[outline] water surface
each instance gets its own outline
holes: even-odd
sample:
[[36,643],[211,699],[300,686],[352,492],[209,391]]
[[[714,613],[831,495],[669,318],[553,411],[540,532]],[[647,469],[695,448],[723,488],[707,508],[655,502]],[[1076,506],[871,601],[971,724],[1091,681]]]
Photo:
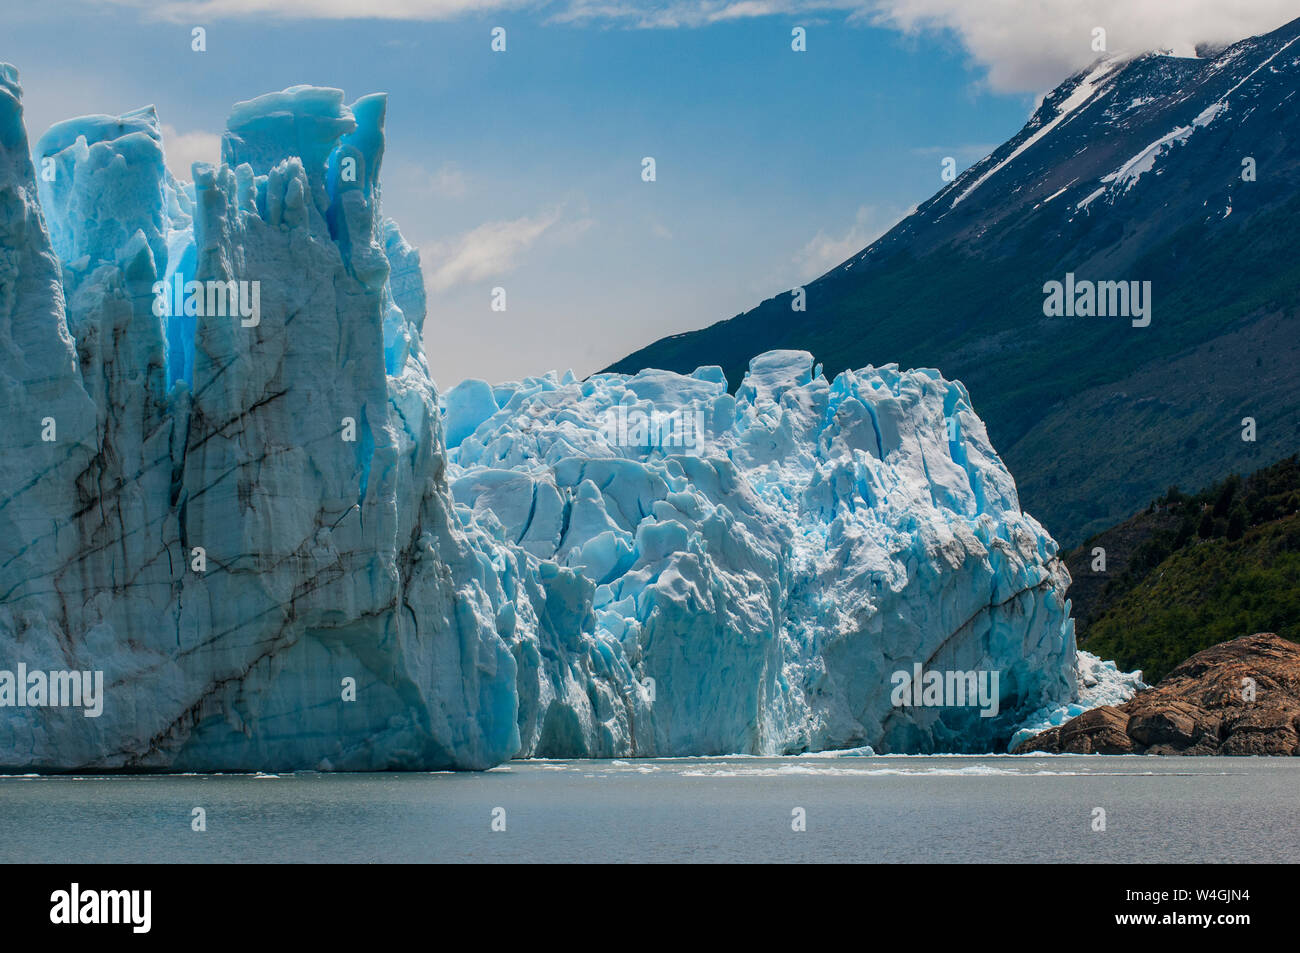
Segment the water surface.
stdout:
[[[485,773],[224,775],[0,778],[0,862],[681,862],[685,861],[872,862],[1300,862],[1300,759],[1064,756],[822,757],[513,762]],[[206,810],[206,832],[190,829],[195,806]],[[495,808],[504,808],[505,832],[491,830]],[[796,808],[803,808],[807,830],[792,831]],[[1095,808],[1105,810],[1105,831],[1093,831]]]

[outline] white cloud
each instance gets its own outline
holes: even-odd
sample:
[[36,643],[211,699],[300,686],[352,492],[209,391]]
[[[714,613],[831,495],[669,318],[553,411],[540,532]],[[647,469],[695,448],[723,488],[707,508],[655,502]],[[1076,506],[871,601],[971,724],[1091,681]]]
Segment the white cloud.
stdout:
[[136,7],[154,18],[197,24],[222,18],[257,16],[287,19],[334,19],[449,20],[463,15],[487,12],[495,10],[536,6],[538,0],[385,0],[381,3],[360,3],[356,0],[107,0],[114,5]]
[[606,21],[639,28],[699,27],[725,21],[769,16],[808,17],[841,13],[849,22],[884,27],[911,35],[927,32],[951,33],[969,53],[974,64],[986,71],[989,87],[1000,92],[1038,92],[1055,87],[1065,76],[1095,60],[1098,54],[1092,48],[1092,29],[1106,28],[1109,52],[1134,53],[1163,48],[1189,55],[1199,43],[1224,44],[1273,30],[1300,15],[1300,0],[1252,0],[1238,3],[1225,0],[676,0],[652,5],[629,0],[572,0],[551,18],[560,22]]
[[468,190],[467,180],[463,172],[455,163],[445,162],[427,178],[424,187],[426,193],[439,198],[460,198],[465,196]]
[[1229,3],[1224,0],[972,0],[877,0],[863,5],[854,18],[910,33],[938,30],[954,33],[977,64],[987,70],[989,86],[998,91],[1040,91],[1054,87],[1067,75],[1097,58],[1091,46],[1093,28],[1105,28],[1108,52],[1135,53],[1161,48],[1187,55],[1200,43],[1225,44],[1273,30],[1300,15],[1300,0],[1253,0],[1249,3]]
[[176,178],[186,181],[192,180],[191,166],[194,162],[201,161],[215,164],[220,161],[221,135],[200,131],[181,133],[169,124],[162,124],[161,129],[167,166]]
[[822,230],[794,255],[794,262],[803,281],[815,279],[846,260],[889,230],[903,216],[889,214],[873,206],[861,206],[857,211],[854,222],[846,232],[838,237],[828,235]]
[[453,240],[433,243],[420,248],[427,285],[431,291],[442,292],[464,283],[502,277],[518,267],[519,259],[545,235],[557,242],[571,241],[593,224],[589,219],[565,219],[563,207],[554,207],[536,215],[510,220],[484,223]]
[[628,0],[570,0],[561,10],[552,16],[552,21],[577,23],[600,21],[618,23],[625,26],[648,29],[701,27],[716,23],[769,16],[809,15],[836,11],[851,12],[863,9],[868,4],[862,0],[670,0],[666,3],[649,4]]
[[385,3],[363,4],[349,0],[103,0],[109,3],[136,8],[145,15],[193,24],[228,17],[269,16],[287,19],[375,18],[401,20],[443,20],[494,11],[529,10],[547,13],[550,22],[607,24],[633,28],[660,29],[700,27],[722,22],[773,16],[810,18],[839,13],[850,23],[879,26],[911,35],[927,32],[949,33],[962,44],[994,90],[1039,92],[1056,86],[1065,76],[1097,58],[1091,46],[1094,27],[1106,28],[1109,52],[1130,53],[1163,48],[1187,53],[1200,43],[1227,43],[1275,29],[1300,15],[1300,0],[1002,0],[668,0],[651,4],[640,0],[389,0]]

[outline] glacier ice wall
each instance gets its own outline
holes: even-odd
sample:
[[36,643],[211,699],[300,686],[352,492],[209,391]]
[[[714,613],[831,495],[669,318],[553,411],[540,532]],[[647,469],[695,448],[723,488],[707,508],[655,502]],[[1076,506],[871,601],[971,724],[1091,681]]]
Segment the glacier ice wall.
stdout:
[[1052,705],[1032,714],[1021,724],[1008,743],[1006,751],[1011,752],[1022,742],[1042,732],[1061,725],[1086,711],[1103,706],[1120,706],[1142,691],[1151,687],[1142,680],[1142,671],[1122,672],[1114,661],[1103,660],[1089,652],[1080,650],[1077,654],[1076,674],[1077,690],[1071,701]]
[[[825,379],[805,352],[760,355],[733,397],[718,369],[576,379],[569,373],[498,385],[468,380],[438,398],[423,355],[424,292],[418,254],[380,210],[385,97],[369,95],[348,106],[341,91],[299,86],[235,106],[217,164],[195,163],[192,183],[171,177],[153,108],[56,124],[29,153],[16,70],[0,66],[0,378],[7,420],[0,432],[0,670],[104,672],[104,713],[88,719],[80,708],[6,705],[0,684],[0,770],[484,768],[511,757],[779,753],[870,745],[881,751],[984,751],[1001,748],[1027,714],[1074,699],[1074,638],[1056,545],[1020,505],[961,384],[889,365]],[[983,719],[975,707],[892,706],[889,677],[918,663],[929,669],[999,671],[999,715]],[[699,424],[688,447],[658,433],[630,438],[614,422],[672,416]],[[190,287],[256,291],[254,311],[194,306],[181,292]]]
[[[1069,580],[1050,537],[1019,509],[1014,483],[996,455],[962,385],[929,370],[901,371],[894,365],[845,373],[827,382],[806,351],[759,355],[733,397],[719,368],[701,368],[689,377],[661,371],[597,375],[585,381],[553,375],[499,386],[467,380],[443,395],[453,495],[465,525],[477,525],[498,541],[501,575],[517,606],[531,605],[527,641],[513,641],[519,666],[523,753],[559,756],[785,753],[869,745],[882,752],[989,751],[1036,708],[1075,695],[1073,624],[1063,595]],[[999,672],[999,713],[985,718],[973,705],[894,706],[891,677],[918,664],[926,671]]]
[[[104,671],[106,700],[98,719],[68,707],[0,707],[0,765],[29,769],[166,767],[174,769],[487,767],[518,750],[514,660],[495,625],[497,578],[453,523],[441,449],[441,419],[420,347],[423,295],[393,295],[389,273],[418,271],[418,258],[379,210],[384,98],[370,96],[349,108],[337,90],[296,88],[236,106],[218,166],[195,165],[193,185],[176,183],[166,172],[158,123],[151,109],[57,124],[35,146],[40,176],[29,159],[15,70],[5,68],[0,103],[0,371],[7,419],[0,462],[0,639],[8,669]],[[157,314],[156,282],[255,283],[261,306],[256,324],[237,315]],[[356,702],[343,701],[345,679],[355,680]],[[361,174],[343,176],[337,168],[347,158]],[[54,422],[53,440],[42,439],[43,420]]]

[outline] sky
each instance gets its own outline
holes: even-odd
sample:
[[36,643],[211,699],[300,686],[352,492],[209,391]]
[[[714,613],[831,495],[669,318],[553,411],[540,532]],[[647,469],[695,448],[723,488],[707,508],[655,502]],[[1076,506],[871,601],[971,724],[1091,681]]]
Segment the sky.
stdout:
[[[671,0],[391,0],[48,0],[7,12],[0,59],[20,69],[30,139],[65,117],[157,106],[172,171],[185,180],[192,161],[218,161],[220,136],[233,103],[299,83],[342,88],[350,101],[378,90],[389,94],[382,204],[421,253],[429,299],[424,348],[441,389],[469,376],[499,381],[556,370],[588,374],[665,335],[711,325],[816,277],[864,247],[940,188],[944,157],[963,170],[1020,130],[1042,95],[1095,58],[1094,30],[1105,28],[1109,53],[1165,49],[1189,56],[1197,43],[1228,43],[1300,17],[1300,0]],[[505,288],[506,311],[491,310],[493,288]],[[206,51],[192,50],[193,28],[206,32]],[[794,28],[804,29],[806,50],[791,49]],[[643,180],[644,158],[655,159],[655,181]],[[491,49],[497,27],[505,30],[505,52]]]

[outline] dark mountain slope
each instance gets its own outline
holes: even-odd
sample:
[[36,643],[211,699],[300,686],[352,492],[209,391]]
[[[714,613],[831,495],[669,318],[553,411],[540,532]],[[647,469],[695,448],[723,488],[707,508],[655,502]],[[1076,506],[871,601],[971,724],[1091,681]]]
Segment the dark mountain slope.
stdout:
[[[1075,75],[1047,97],[1023,131],[957,179],[866,250],[807,286],[807,312],[793,312],[785,292],[744,314],[697,332],[662,339],[610,368],[627,373],[651,366],[687,372],[702,364],[721,364],[735,386],[753,354],[775,347],[814,351],[828,374],[869,363],[935,367],[965,383],[1021,490],[1022,504],[1068,545],[1114,523],[1173,483],[1202,486],[1233,471],[1251,471],[1300,447],[1300,177],[1300,19],[1269,35],[1243,41],[1204,60],[1151,54],[1129,61],[1105,60]],[[1151,281],[1151,325],[1136,328],[1127,317],[1045,317],[1044,282],[1063,281],[1068,271],[1081,280]],[[1257,441],[1242,441],[1242,417],[1256,418]],[[1255,181],[1243,181],[1243,159],[1254,159]]]

